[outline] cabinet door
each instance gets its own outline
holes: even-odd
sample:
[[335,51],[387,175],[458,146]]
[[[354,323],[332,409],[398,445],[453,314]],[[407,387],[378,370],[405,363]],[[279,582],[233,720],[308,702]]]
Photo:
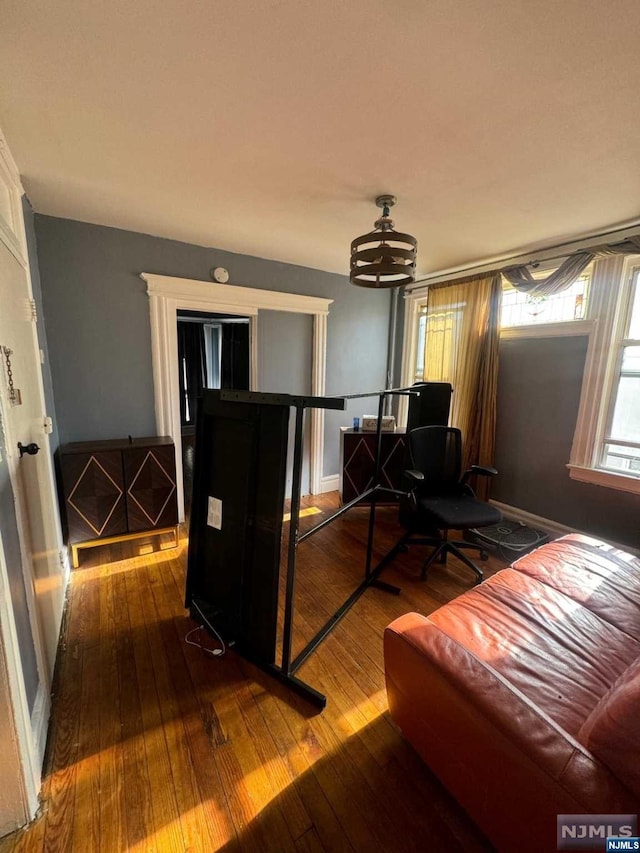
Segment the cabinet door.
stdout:
[[[377,445],[376,433],[345,431],[342,436],[342,459],[341,498],[343,503],[347,503],[372,486],[375,472],[375,460]],[[405,466],[405,433],[382,433],[382,443],[380,481],[382,486],[390,488],[400,488],[402,472]],[[394,502],[394,497],[390,495],[377,502]]]
[[61,463],[68,531],[68,542],[75,543],[110,536],[118,535],[127,532],[127,523],[121,453],[118,449],[113,451],[62,454]]
[[122,451],[126,492],[128,524],[129,532],[173,526],[177,524],[177,502],[175,464],[175,452],[173,444],[127,447]]

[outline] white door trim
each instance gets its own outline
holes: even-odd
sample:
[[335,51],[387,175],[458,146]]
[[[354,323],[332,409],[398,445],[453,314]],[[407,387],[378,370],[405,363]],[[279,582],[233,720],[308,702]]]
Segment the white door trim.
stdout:
[[[182,448],[179,397],[177,332],[177,314],[179,310],[191,310],[247,316],[251,318],[250,334],[251,340],[250,388],[258,391],[257,317],[260,310],[272,310],[308,314],[314,316],[311,388],[311,396],[321,396],[325,393],[327,316],[332,299],[204,281],[178,278],[142,272],[141,277],[146,283],[149,297],[156,426],[159,434],[171,436],[175,444],[179,518],[184,521],[184,502],[182,468]],[[311,408],[310,490],[313,495],[322,491],[322,470],[324,447],[324,410]]]

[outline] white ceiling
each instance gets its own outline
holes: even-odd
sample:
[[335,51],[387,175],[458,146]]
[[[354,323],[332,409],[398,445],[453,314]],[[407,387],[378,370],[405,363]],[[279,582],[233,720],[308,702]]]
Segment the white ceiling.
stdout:
[[376,194],[392,191],[400,198],[394,213],[397,228],[417,235],[421,274],[640,220],[640,2],[636,0],[184,0],[136,0],[130,3],[87,0],[3,0],[0,22],[0,122],[35,210],[42,213],[108,225],[339,272],[347,272],[350,240],[373,227]]

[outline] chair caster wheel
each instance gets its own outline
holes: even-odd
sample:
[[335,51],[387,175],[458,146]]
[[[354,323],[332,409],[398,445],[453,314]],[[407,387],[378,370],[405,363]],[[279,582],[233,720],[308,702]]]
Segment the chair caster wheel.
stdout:
[[489,554],[485,551],[481,551],[479,555],[480,559],[484,561],[488,560],[489,558]]
[[407,553],[408,551],[409,550],[407,545],[402,545],[398,547],[398,553]]

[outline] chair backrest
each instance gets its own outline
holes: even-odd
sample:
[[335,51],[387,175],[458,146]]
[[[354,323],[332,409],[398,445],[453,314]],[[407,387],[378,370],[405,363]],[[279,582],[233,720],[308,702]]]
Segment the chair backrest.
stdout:
[[411,391],[416,392],[409,397],[407,424],[407,432],[426,425],[447,425],[449,421],[450,405],[452,393],[452,387],[450,383],[438,382],[419,382],[411,385]]
[[460,491],[459,481],[461,476],[462,450],[461,431],[456,428],[432,425],[414,429],[409,434],[409,446],[412,466],[423,473],[425,478],[419,489],[420,493],[443,494]]

